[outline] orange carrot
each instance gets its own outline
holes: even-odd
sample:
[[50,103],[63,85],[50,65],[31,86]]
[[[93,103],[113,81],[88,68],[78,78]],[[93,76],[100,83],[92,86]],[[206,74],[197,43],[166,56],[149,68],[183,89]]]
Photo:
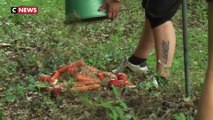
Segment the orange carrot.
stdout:
[[105,74],[104,76],[103,72],[98,72],[97,75],[102,82],[105,78]]
[[62,92],[62,88],[60,87],[53,87],[51,91],[51,95],[53,95],[55,97],[59,96]]
[[81,82],[73,82],[73,85],[76,87],[81,87],[86,85]]
[[63,72],[67,71],[68,67],[67,66],[63,66],[65,67],[62,67],[54,73],[52,77],[49,79],[48,80],[49,83],[51,84],[55,84],[57,78],[59,78],[63,73]]
[[83,66],[85,64],[83,60],[80,60],[69,64],[67,67],[68,67],[67,72],[69,75],[73,75],[77,73],[77,67]]
[[95,84],[101,82],[98,80],[94,80],[90,81],[92,80],[88,80],[86,81],[74,82],[74,86],[76,83],[77,85],[81,84],[88,85]]
[[111,86],[119,87],[123,84],[120,83],[120,81],[112,79],[113,80],[110,80],[108,84],[111,88]]
[[95,79],[86,77],[82,75],[77,75],[76,78],[77,81],[98,81]]
[[55,82],[57,78],[58,79],[61,75],[61,73],[57,71],[56,71],[52,77],[50,81],[49,79],[49,83],[51,84]]
[[120,80],[127,80],[128,78],[126,74],[124,73],[120,73],[116,74],[116,75],[119,81]]
[[60,68],[57,70],[59,73],[62,73],[68,70],[68,66],[65,66]]
[[100,71],[96,68],[91,66],[87,66],[88,69],[92,71],[90,72],[97,72]]
[[77,73],[77,70],[74,68],[68,67],[67,73],[70,75],[73,75]]
[[75,62],[69,64],[69,67],[79,67],[84,65],[85,64],[83,60],[79,60]]
[[51,85],[55,85],[58,81],[57,79],[52,79],[47,82]]
[[70,90],[73,91],[85,91],[92,90],[96,90],[102,87],[100,86],[102,85],[96,84],[92,85],[91,85],[80,87],[75,87]]
[[51,80],[51,76],[49,75],[43,75],[45,76],[41,76],[37,79],[42,82],[43,82]]
[[60,77],[61,75],[61,73],[57,71],[56,71],[52,77],[51,79],[54,80]]

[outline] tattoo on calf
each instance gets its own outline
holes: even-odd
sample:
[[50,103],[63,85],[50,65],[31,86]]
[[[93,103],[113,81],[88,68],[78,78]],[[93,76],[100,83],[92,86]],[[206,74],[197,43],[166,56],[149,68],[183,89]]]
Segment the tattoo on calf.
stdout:
[[162,53],[163,51],[162,55],[163,59],[162,61],[165,63],[163,64],[167,64],[168,59],[169,47],[169,41],[167,41],[163,40],[162,43]]

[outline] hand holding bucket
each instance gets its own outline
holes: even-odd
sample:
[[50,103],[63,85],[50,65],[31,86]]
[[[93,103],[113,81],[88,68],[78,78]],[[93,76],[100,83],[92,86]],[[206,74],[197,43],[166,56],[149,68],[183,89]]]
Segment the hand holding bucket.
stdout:
[[105,0],[105,1],[99,9],[99,11],[107,12],[108,19],[114,20],[112,19],[114,19],[118,16],[120,9],[120,0]]
[[66,0],[65,3],[65,9],[66,19],[69,21],[73,21],[84,20],[88,19],[95,18],[107,17],[112,20],[116,17],[117,17],[118,13],[120,10],[120,2],[115,2],[118,0]]

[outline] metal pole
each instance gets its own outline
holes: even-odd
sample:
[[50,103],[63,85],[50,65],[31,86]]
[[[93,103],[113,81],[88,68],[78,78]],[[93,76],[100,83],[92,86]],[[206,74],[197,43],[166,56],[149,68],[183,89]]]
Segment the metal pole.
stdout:
[[182,6],[182,16],[183,20],[182,18],[183,22],[182,20],[183,24],[183,39],[184,55],[184,62],[185,78],[185,83],[186,97],[190,97],[190,78],[189,63],[188,58],[189,54],[187,53],[189,53],[188,46],[188,33],[187,18],[187,0],[183,0],[182,3],[183,1]]

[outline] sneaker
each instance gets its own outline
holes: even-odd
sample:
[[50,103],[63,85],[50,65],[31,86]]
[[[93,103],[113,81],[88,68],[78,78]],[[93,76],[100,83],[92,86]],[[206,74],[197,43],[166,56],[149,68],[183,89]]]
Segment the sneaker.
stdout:
[[156,77],[155,78],[152,74],[151,77],[151,81],[154,87],[158,88],[159,85],[157,80]]
[[[131,63],[128,61],[128,56],[127,58],[123,60],[123,61],[119,66],[117,69],[112,70],[113,73],[116,74],[120,72],[122,72],[128,68],[132,71],[136,73],[142,74],[147,73],[145,74],[149,74],[148,70],[149,72],[149,70],[146,64],[147,63],[143,63],[139,65],[135,65]],[[156,89],[159,85],[158,84],[157,78],[152,75],[150,75],[150,79],[153,84],[154,87],[155,85]]]
[[116,74],[117,73],[122,72],[126,69],[128,68],[132,71],[136,73],[141,73],[139,74],[144,73],[145,73],[149,70],[148,69],[147,65],[143,63],[139,65],[135,65],[131,63],[128,61],[128,56],[127,58],[123,60],[123,61],[119,66],[117,69],[112,70],[112,72]]

